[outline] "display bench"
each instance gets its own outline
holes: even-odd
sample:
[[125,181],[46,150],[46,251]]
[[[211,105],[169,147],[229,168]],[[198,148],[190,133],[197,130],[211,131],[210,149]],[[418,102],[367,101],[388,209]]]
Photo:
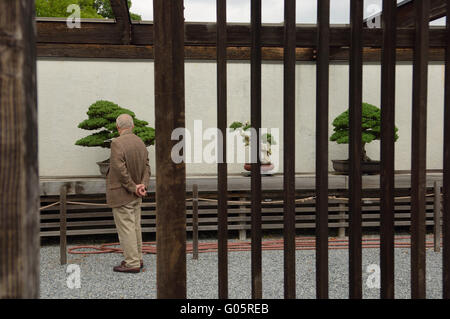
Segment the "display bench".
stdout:
[[[105,179],[100,177],[42,177],[40,180],[40,196],[46,196],[59,195],[62,186],[66,186],[68,195],[105,194]],[[190,192],[194,184],[198,185],[199,192],[213,192],[217,191],[217,177],[213,176],[186,176],[186,191]],[[250,184],[251,180],[248,176],[232,175],[228,177],[228,191],[246,191],[250,190]],[[283,175],[274,175],[272,176],[262,176],[262,190],[283,190]],[[296,189],[301,190],[311,190],[315,189],[315,175],[306,174],[296,175]],[[349,184],[349,177],[345,175],[335,175],[329,174],[329,189],[347,189]],[[362,175],[363,189],[375,189],[379,188],[380,182],[380,175]],[[411,174],[395,174],[395,187],[404,189],[410,187]],[[442,183],[442,173],[427,173],[427,187],[433,187],[434,182]],[[150,182],[149,192],[154,194],[155,188],[155,177],[151,177]]]
[[[40,178],[41,210],[40,214],[41,226],[41,236],[60,236],[61,219],[68,235],[84,235],[116,233],[115,227],[111,211],[105,204],[105,179],[98,177],[70,177],[65,178]],[[217,231],[217,178],[213,176],[187,176],[186,181],[186,209],[187,231],[191,232],[196,224],[198,231]],[[228,177],[228,229],[241,239],[245,239],[251,227],[251,212],[250,177],[236,175]],[[283,175],[262,176],[262,230],[281,230],[283,226]],[[329,174],[329,228],[337,231],[339,236],[344,236],[348,223],[348,206],[347,191],[349,183],[349,176]],[[296,229],[315,229],[315,175],[296,175]],[[362,227],[379,227],[379,196],[380,175],[363,176]],[[410,199],[409,194],[411,174],[396,174],[395,179],[395,226],[410,226]],[[155,177],[151,177],[149,191],[142,204],[142,232],[155,233],[156,227]],[[433,225],[435,218],[434,209],[435,205],[434,194],[440,194],[442,179],[442,173],[428,173],[427,178],[427,225]],[[59,205],[63,194],[65,205]],[[193,193],[194,184],[198,187],[198,192]],[[194,210],[194,200],[196,205]]]

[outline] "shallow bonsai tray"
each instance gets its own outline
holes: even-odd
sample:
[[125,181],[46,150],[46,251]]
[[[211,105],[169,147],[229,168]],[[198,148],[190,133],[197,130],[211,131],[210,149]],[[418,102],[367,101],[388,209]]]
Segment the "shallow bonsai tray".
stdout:
[[[380,161],[376,161],[364,162],[362,160],[361,165],[361,170],[362,174],[374,175],[380,173]],[[349,171],[349,160],[332,160],[334,170],[335,170],[337,174],[348,175]]]

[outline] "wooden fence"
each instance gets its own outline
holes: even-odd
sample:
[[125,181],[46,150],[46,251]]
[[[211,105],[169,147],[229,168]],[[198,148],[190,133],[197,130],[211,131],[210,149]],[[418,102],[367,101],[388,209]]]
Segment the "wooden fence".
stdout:
[[[106,207],[104,194],[78,195],[65,195],[63,191],[61,196],[41,196],[40,231],[40,237],[60,236],[60,229],[69,236],[107,234],[116,234],[115,226],[111,209]],[[199,232],[210,232],[213,236],[217,236],[218,224],[218,207],[217,192],[196,192],[187,193],[186,208],[186,229],[189,234],[195,234],[193,227],[197,226]],[[251,208],[250,193],[246,191],[228,192],[228,230],[235,233],[236,237],[242,240],[247,239],[247,231],[251,229]],[[283,193],[279,191],[263,191],[261,208],[262,216],[262,230],[283,230]],[[328,202],[328,228],[336,230],[336,236],[344,236],[349,225],[349,211],[348,200],[342,190],[330,190],[330,198]],[[313,191],[304,190],[296,192],[295,217],[295,229],[300,230],[314,230],[316,226],[316,202]],[[372,197],[364,198],[362,202],[362,227],[379,229],[380,223],[380,200],[375,196],[376,191],[372,190],[367,195]],[[409,227],[411,223],[411,201],[407,189],[397,189],[395,204],[395,227]],[[154,193],[142,201],[142,232],[147,233],[156,233],[156,214]],[[428,189],[426,211],[426,225],[432,227],[435,223],[435,209],[436,202],[434,194],[434,189]],[[198,222],[194,222],[195,205],[197,206]],[[61,217],[67,229],[61,228]],[[61,203],[45,208],[60,201]],[[442,206],[438,206],[439,212]]]

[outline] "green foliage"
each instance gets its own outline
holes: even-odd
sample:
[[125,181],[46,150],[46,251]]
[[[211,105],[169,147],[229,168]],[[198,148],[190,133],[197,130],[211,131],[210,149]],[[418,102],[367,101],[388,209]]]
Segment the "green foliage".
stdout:
[[94,0],[35,0],[36,12],[36,17],[66,17],[70,16],[73,12],[67,12],[68,5],[75,4],[80,6],[81,12],[81,18],[102,18],[102,16],[96,12],[98,11],[94,7]]
[[[94,0],[94,7],[100,15],[101,15],[106,18],[114,19],[114,14],[111,7],[110,2],[109,0]],[[131,20],[136,20],[141,21],[142,19],[140,15],[133,13],[130,12],[130,16]],[[132,4],[132,0],[127,0],[129,9],[131,9]]]
[[261,136],[261,141],[262,143],[266,143],[270,145],[276,145],[276,142],[272,135],[270,133],[266,133]]
[[[114,15],[109,0],[35,0],[36,10],[36,17],[67,17],[73,13],[71,12],[67,12],[67,7],[72,4],[79,5],[81,10],[81,18],[107,18],[114,19]],[[130,12],[130,19],[141,21],[142,19],[140,15]],[[128,0],[128,5],[130,9],[132,5],[131,0]]]
[[102,130],[104,131],[97,132],[92,134],[77,141],[76,142],[75,144],[80,146],[93,147],[99,146],[104,147],[106,147],[105,142],[104,144],[105,141],[114,137],[114,134],[107,130]]
[[134,126],[133,133],[142,139],[146,146],[153,145],[155,140],[155,129],[147,126],[148,122],[136,118],[134,112],[130,111],[129,109],[123,108],[114,103],[109,101],[99,100],[92,104],[89,108],[87,114],[89,118],[81,122],[78,126],[79,128],[87,130],[96,130],[103,129],[99,132],[96,132],[77,141],[75,144],[80,146],[93,147],[108,147],[111,145],[106,141],[119,136],[116,126],[116,118],[121,114],[128,114],[133,117]]
[[235,130],[242,127],[244,125],[240,122],[236,121],[234,122],[230,125],[230,129],[231,127],[234,131]]
[[142,21],[142,19],[141,15],[134,13],[130,12],[130,16],[131,20],[140,21]]
[[[252,127],[250,123],[247,121],[244,123],[237,121],[235,121],[229,126],[233,131],[241,129],[242,131],[246,131]],[[261,141],[262,143],[266,143],[270,145],[276,145],[276,141],[270,133],[266,133],[261,136]],[[249,145],[249,137],[247,136],[243,136],[245,145]]]
[[234,121],[230,126],[233,130],[236,130],[242,128],[243,131],[245,131],[251,128],[251,125],[247,122],[243,123],[238,121]]
[[[365,144],[372,142],[374,140],[380,140],[381,126],[381,110],[377,107],[373,105],[366,103],[362,103],[362,143]],[[330,138],[331,141],[334,141],[339,144],[349,144],[349,111],[347,110],[335,118],[333,122],[334,130],[334,134]],[[399,137],[397,133],[399,128],[395,127],[395,141],[397,141]]]

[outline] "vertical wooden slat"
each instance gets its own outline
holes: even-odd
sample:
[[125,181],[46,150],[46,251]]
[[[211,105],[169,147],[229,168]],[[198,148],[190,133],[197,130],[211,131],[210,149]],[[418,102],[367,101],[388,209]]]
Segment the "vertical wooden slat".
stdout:
[[284,88],[283,96],[284,100],[284,117],[283,121],[284,133],[284,152],[283,156],[284,162],[284,175],[283,179],[284,185],[284,297],[287,299],[295,299],[296,294],[295,247],[295,235],[296,231],[295,224],[295,129],[295,77],[296,57],[295,53],[296,41],[296,5],[295,0],[285,0],[284,7]]
[[192,258],[195,260],[199,259],[198,258],[198,185],[194,183],[192,192],[193,194],[192,204],[193,214],[192,218],[193,240],[193,254]]
[[155,128],[157,132],[156,138],[156,192],[157,229],[157,298],[186,298],[186,216],[185,201],[186,195],[185,162],[175,163],[171,157],[172,147],[177,143],[170,138],[174,128],[185,128],[184,64],[184,31],[183,0],[154,0],[155,80]]
[[129,11],[128,0],[110,0],[110,4],[118,27],[118,31],[121,32],[122,43],[125,45],[129,45],[132,40],[132,24],[130,15]]
[[340,216],[339,222],[340,226],[338,232],[338,238],[345,238],[346,229],[345,225],[346,221],[346,213],[348,210],[346,204],[341,202],[340,204],[339,202],[339,218]]
[[394,196],[395,182],[394,178],[395,126],[395,90],[396,46],[396,11],[397,5],[396,1],[388,0],[383,0],[383,9],[382,22],[383,34],[382,57],[381,92],[381,146],[380,195],[381,199],[380,208],[381,213],[380,220],[380,258],[381,280],[381,298],[386,299],[394,299]]
[[349,101],[349,125],[350,129],[349,148],[349,162],[350,166],[349,175],[349,290],[349,296],[352,300],[362,298],[362,247],[361,243],[362,237],[361,198],[362,179],[361,174],[362,144],[361,132],[362,114],[362,40],[363,18],[363,0],[351,0],[350,5],[351,42],[350,49],[350,78]]
[[262,266],[261,229],[261,193],[262,189],[261,185],[260,156],[260,139],[261,117],[261,0],[251,0],[251,37],[252,41],[251,48],[251,124],[254,129],[251,136],[251,145],[252,149],[251,160],[251,202],[251,267],[252,289],[252,299],[262,299]]
[[425,243],[426,183],[426,154],[427,98],[428,62],[429,36],[428,32],[429,24],[430,0],[414,1],[416,25],[413,70],[413,94],[412,117],[412,139],[411,156],[412,160],[411,167],[411,264],[411,294],[412,298],[425,298],[426,294],[425,285],[426,287],[425,276],[426,266]]
[[[247,224],[246,220],[247,212],[247,206],[245,205],[240,205],[239,208],[239,217],[241,218],[241,222],[238,224],[242,227],[239,231],[239,240],[242,241],[247,240],[247,230],[244,228]],[[238,199],[241,202],[246,202],[248,199],[246,197],[242,197]]]
[[227,80],[226,45],[227,38],[226,23],[226,0],[217,0],[216,6],[217,12],[217,81],[218,103],[217,116],[218,128],[222,133],[223,138],[218,146],[219,160],[222,160],[218,164],[218,290],[219,298],[224,299],[228,298],[228,252],[227,248],[228,234],[227,207],[227,176],[226,147],[227,141],[226,137],[227,123]]
[[329,105],[329,59],[330,49],[329,45],[330,37],[330,0],[318,0],[318,15],[317,19],[318,27],[318,46],[316,77],[316,198],[316,297],[319,299],[328,299],[328,283],[329,279],[328,264],[328,158],[328,147]]
[[434,251],[436,252],[440,252],[441,240],[441,187],[439,186],[437,181],[435,181],[434,184],[434,232],[433,230],[434,236]]
[[35,42],[34,1],[0,0],[0,298],[39,298],[39,192],[37,134],[36,56]]
[[447,43],[445,57],[445,91],[444,96],[445,96],[444,119],[444,138],[443,175],[443,230],[443,298],[450,299],[450,0],[447,0],[447,10],[446,23]]
[[60,214],[60,264],[64,266],[67,262],[67,218],[66,214],[67,210],[67,188],[66,186],[62,186],[60,190],[60,206],[59,204],[60,210],[59,208]]

